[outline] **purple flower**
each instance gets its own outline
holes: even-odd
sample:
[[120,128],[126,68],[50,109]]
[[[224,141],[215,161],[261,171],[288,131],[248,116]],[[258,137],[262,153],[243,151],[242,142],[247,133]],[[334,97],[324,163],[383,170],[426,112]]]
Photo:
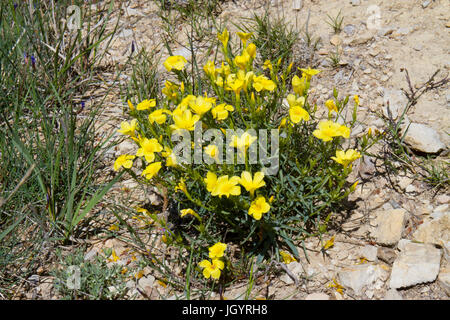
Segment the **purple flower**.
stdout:
[[35,68],[36,59],[35,59],[34,55],[31,55],[31,60],[33,68]]
[[84,110],[85,106],[85,102],[83,101],[81,101],[81,110]]

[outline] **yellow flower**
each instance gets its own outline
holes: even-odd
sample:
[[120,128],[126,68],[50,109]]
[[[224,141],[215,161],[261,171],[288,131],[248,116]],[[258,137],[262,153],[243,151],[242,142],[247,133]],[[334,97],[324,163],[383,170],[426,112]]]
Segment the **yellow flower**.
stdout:
[[146,176],[144,177],[149,180],[153,178],[159,171],[161,168],[161,162],[156,162],[147,166],[146,169],[143,170],[142,175],[142,176]]
[[209,111],[212,107],[211,98],[205,98],[201,96],[199,96],[194,99],[189,100],[188,104],[193,111],[201,117],[204,114]]
[[227,174],[218,178],[215,186],[212,192],[211,191],[212,196],[218,196],[221,198],[222,196],[226,196],[227,198],[231,195],[235,195],[236,196],[241,194],[241,190],[239,186],[237,185],[239,182],[240,178],[236,176],[234,176],[230,178],[229,179]]
[[113,231],[118,231],[119,229],[119,227],[115,224],[111,225],[108,229],[108,230]]
[[359,183],[359,180],[357,180],[357,182],[356,180],[354,184],[352,184],[352,186],[350,187],[350,191],[353,192],[354,192],[356,188]]
[[215,67],[214,62],[210,60],[204,66],[204,72],[210,77],[215,79],[216,77],[216,71]]
[[273,91],[276,87],[276,86],[275,82],[269,79],[263,75],[261,75],[253,78],[253,86],[257,92],[259,92],[264,89],[264,90]]
[[155,157],[154,152],[159,152],[163,150],[163,148],[155,138],[150,139],[144,138],[144,139],[140,141],[140,144],[141,148],[139,148],[136,154],[136,156],[140,157],[144,156],[147,162],[151,162],[154,161]]
[[226,251],[227,246],[225,243],[217,242],[217,243],[210,247],[209,250],[209,258],[214,259],[223,257],[224,253],[225,249]]
[[115,250],[113,248],[112,252],[110,260],[109,258],[108,261],[112,262],[116,262],[120,259],[119,258],[116,254]]
[[266,70],[264,69],[269,69],[271,72],[273,69],[273,68],[272,64],[270,60],[266,60],[263,65],[263,69]]
[[229,34],[227,29],[225,28],[222,33],[221,35],[219,32],[217,36],[219,41],[221,41],[224,48],[226,50],[229,39]]
[[234,61],[235,65],[239,67],[240,69],[245,70],[249,61],[250,61],[251,57],[245,49],[242,54],[243,55],[237,56],[234,59]]
[[154,99],[149,99],[151,100],[145,99],[137,105],[136,109],[139,110],[145,110],[156,106],[156,100]]
[[350,133],[350,129],[344,126],[334,122],[330,120],[326,120],[328,121],[323,121],[318,124],[319,129],[314,130],[313,133],[314,136],[326,142],[331,141],[334,137],[338,136],[342,136],[346,138],[348,138]]
[[303,107],[305,103],[305,98],[302,96],[301,96],[298,98],[296,98],[296,96],[292,94],[289,94],[287,97],[287,99],[288,103],[291,108],[295,106],[298,106]]
[[179,183],[178,184],[175,188],[175,193],[178,190],[180,190],[184,192],[185,193],[187,193],[187,188],[185,182],[186,181],[182,178],[181,178]]
[[237,97],[240,93],[240,92],[244,87],[245,82],[244,79],[237,78],[235,74],[230,74],[227,78],[226,82],[227,86],[226,89],[234,91]]
[[335,289],[338,293],[343,294],[343,291],[344,287],[337,282],[336,279],[332,278],[333,284],[328,284],[328,287],[332,288],[336,288]]
[[235,147],[245,152],[250,145],[255,141],[257,140],[257,137],[251,136],[249,133],[245,132],[245,133],[240,136],[242,137],[233,136],[231,141],[230,146]]
[[358,95],[354,95],[353,99],[354,99],[355,104],[358,106],[360,102],[359,97]]
[[239,183],[253,196],[255,190],[264,186],[265,186],[265,182],[263,181],[264,177],[264,173],[262,172],[256,172],[254,175],[253,180],[251,173],[247,171],[242,171],[241,176]]
[[132,112],[135,108],[131,101],[129,99],[127,102],[129,107]]
[[204,148],[206,154],[210,156],[211,158],[216,159],[217,159],[219,152],[219,150],[217,146],[211,144]]
[[361,157],[361,154],[357,151],[353,149],[350,149],[345,152],[341,150],[336,150],[336,157],[331,157],[331,159],[332,159],[338,163],[343,165],[345,169],[350,163]]
[[325,102],[325,106],[328,108],[329,112],[335,111],[337,114],[338,110],[334,100],[330,99]]
[[175,155],[169,147],[165,146],[164,149],[164,150],[161,154],[162,156],[166,158],[166,166],[171,167],[175,167],[177,164]]
[[231,72],[231,67],[228,65],[224,64],[224,61],[223,63],[222,61],[221,68],[216,69],[216,72],[223,75],[225,77],[227,77]]
[[135,157],[134,155],[130,155],[124,154],[125,155],[120,155],[116,160],[114,164],[114,170],[117,171],[123,166],[125,168],[129,169],[131,168],[133,164],[133,159],[134,161]]
[[302,75],[306,77],[307,81],[310,81],[311,77],[321,72],[320,70],[312,69],[308,67],[308,69],[304,69],[300,68],[298,69],[302,71]]
[[302,120],[307,121],[311,118],[310,117],[307,111],[303,108],[297,105],[292,107],[291,107],[289,111],[290,120],[294,123],[297,123],[301,121]]
[[177,109],[180,110],[185,110],[180,108],[187,108],[191,102],[196,100],[197,97],[193,95],[189,94],[181,100],[180,104],[179,104]]
[[163,124],[166,120],[167,118],[165,114],[170,114],[172,113],[168,110],[164,109],[158,109],[151,113],[148,117],[150,123],[152,124],[155,122],[159,124]]
[[245,50],[249,56],[253,59],[256,57],[256,45],[252,43],[251,42]]
[[307,88],[307,80],[304,76],[301,78],[299,78],[296,74],[292,79],[292,84],[294,92],[301,96],[303,96],[305,91]]
[[332,247],[333,245],[334,247],[335,236],[332,236],[325,244],[322,248],[324,250],[326,250]]
[[241,32],[237,32],[237,34],[242,42],[243,42],[244,47],[246,47],[246,44],[248,40],[253,34],[254,33],[247,33]]
[[213,192],[217,184],[217,177],[215,173],[208,171],[206,178],[204,178],[204,181],[207,185],[207,189],[209,192]]
[[350,134],[350,129],[344,125],[341,125],[338,130],[340,136],[341,136],[345,138],[349,138]]
[[198,214],[199,213],[196,213],[193,209],[187,208],[189,209],[183,209],[180,211],[181,213],[180,217],[184,217],[184,216],[188,215],[188,214],[198,218],[200,218]]
[[280,251],[280,254],[283,259],[283,261],[285,264],[289,264],[289,263],[297,261],[291,254],[285,251]]
[[248,214],[252,216],[253,216],[254,219],[259,220],[261,219],[263,213],[267,213],[270,209],[270,205],[266,202],[266,199],[262,196],[260,196],[252,202],[249,209]]
[[213,258],[212,263],[208,260],[204,260],[199,263],[200,268],[204,268],[203,273],[204,276],[207,280],[211,277],[216,280],[220,278],[221,273],[221,269],[222,271],[224,267],[224,263],[220,260],[218,259],[214,259]]
[[214,119],[219,120],[219,121],[227,119],[229,110],[230,111],[234,111],[234,107],[228,104],[224,103],[222,103],[213,108],[211,111],[212,114]]
[[171,100],[175,100],[177,98],[178,94],[178,90],[179,86],[176,84],[170,81],[165,81],[165,87],[160,91],[164,94]]
[[168,57],[164,63],[164,66],[169,72],[173,70],[171,69],[179,70],[179,71],[183,70],[184,66],[187,62],[187,60],[182,56],[178,56],[172,56]]
[[125,135],[129,135],[133,137],[135,136],[135,132],[137,125],[137,121],[138,120],[134,119],[129,123],[125,121],[121,122],[121,129],[117,131]]
[[200,119],[200,115],[192,115],[191,111],[187,109],[183,108],[178,109],[178,108],[173,111],[173,116],[174,124],[170,126],[173,130],[184,129],[191,131],[193,131],[195,123]]
[[147,209],[138,207],[136,210],[138,213],[142,213],[149,216],[150,214],[150,213]]
[[286,117],[285,117],[281,119],[280,124],[278,127],[278,129],[286,127],[287,119]]

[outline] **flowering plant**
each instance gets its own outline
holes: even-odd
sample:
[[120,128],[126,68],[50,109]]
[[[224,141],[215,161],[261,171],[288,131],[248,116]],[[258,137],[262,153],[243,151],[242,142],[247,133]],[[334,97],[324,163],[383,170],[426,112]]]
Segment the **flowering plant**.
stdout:
[[[311,80],[321,71],[309,68],[292,70],[292,64],[282,71],[280,61],[258,61],[257,47],[251,41],[252,33],[237,33],[243,45],[236,54],[231,48],[229,32],[225,29],[217,35],[223,56],[221,61],[208,61],[203,67],[203,77],[188,75],[185,57],[171,56],[165,60],[164,66],[177,80],[166,81],[160,95],[141,102],[135,107],[129,100],[131,122],[122,123],[120,132],[136,142],[137,149],[134,154],[121,155],[116,161],[114,169],[124,168],[140,182],[156,186],[171,199],[176,206],[179,218],[163,222],[166,232],[163,239],[169,245],[196,252],[195,258],[199,273],[202,267],[204,278],[220,279],[222,271],[233,271],[233,265],[223,252],[229,247],[236,246],[251,256],[266,257],[272,252],[282,252],[284,260],[292,252],[294,261],[298,254],[296,244],[306,237],[324,232],[333,212],[337,211],[342,202],[356,187],[356,183],[346,181],[354,160],[359,158],[370,137],[366,135],[359,151],[352,148],[343,148],[355,123],[359,98],[355,96],[351,107],[348,96],[340,100],[336,91],[323,107],[310,104],[309,99]],[[353,109],[353,119],[345,119],[349,107]],[[318,113],[325,111],[322,119]]]

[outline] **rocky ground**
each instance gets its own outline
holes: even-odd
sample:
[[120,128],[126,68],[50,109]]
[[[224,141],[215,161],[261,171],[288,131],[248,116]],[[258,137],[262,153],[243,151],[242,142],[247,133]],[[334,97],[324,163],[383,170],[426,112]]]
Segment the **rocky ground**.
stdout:
[[[356,206],[341,222],[339,228],[331,232],[324,241],[334,237],[334,245],[323,252],[319,239],[309,239],[306,243],[306,250],[300,249],[301,260],[287,264],[288,274],[282,268],[274,274],[257,280],[252,296],[279,299],[447,299],[450,295],[450,197],[445,190],[437,194],[415,175],[410,173],[394,176],[386,174],[383,167],[367,158],[354,168],[362,181],[350,198]],[[408,101],[401,89],[409,88],[402,67],[408,70],[413,86],[426,82],[438,68],[445,76],[449,71],[450,2],[445,0],[427,1],[348,0],[344,1],[309,0],[302,1],[282,0],[269,2],[273,15],[284,16],[289,24],[299,29],[304,27],[309,12],[309,33],[321,39],[313,59],[322,71],[313,82],[312,97],[319,105],[331,97],[333,86],[345,94],[358,94],[362,100],[359,115],[360,123],[352,135],[366,132],[369,127],[383,130],[386,124],[379,116],[388,115],[387,104],[394,119],[398,119]],[[440,154],[440,158],[448,160],[450,91],[447,85],[424,94],[408,112],[405,123],[411,125],[405,140],[411,148],[424,154]],[[150,1],[131,0],[120,3],[124,14],[119,23],[119,32],[112,44],[106,64],[120,64],[125,62],[133,47],[136,51],[143,47],[161,54],[164,59],[168,54],[160,41],[162,22],[157,14],[158,6]],[[139,280],[130,280],[127,286],[137,299],[174,298],[176,293],[156,280],[147,267]],[[227,21],[229,30],[235,30],[230,21],[236,22],[257,12],[262,12],[268,1],[237,1],[224,1],[218,20]],[[130,246],[116,239],[93,243],[87,255],[87,261],[104,247],[114,248],[123,263],[130,259]],[[125,102],[113,94],[111,98],[111,106],[104,115],[109,126],[117,126],[124,118]],[[190,52],[177,43],[185,43],[187,23],[181,23],[174,27],[173,51],[190,59]],[[336,16],[340,9],[344,18],[343,31],[336,36],[326,22],[327,15]],[[34,290],[40,297],[52,298],[51,278],[41,277]],[[246,284],[242,283],[225,292],[224,296],[229,299],[242,299],[247,289]],[[111,160],[132,147],[125,143],[110,152]],[[118,194],[124,188],[132,189],[137,185],[130,179],[120,183],[115,190]],[[337,68],[331,65],[330,55],[337,51],[341,54]],[[139,204],[139,194],[126,205]],[[128,76],[126,70],[121,81],[126,81]],[[199,40],[198,51],[204,50]],[[292,5],[301,2],[301,9]]]

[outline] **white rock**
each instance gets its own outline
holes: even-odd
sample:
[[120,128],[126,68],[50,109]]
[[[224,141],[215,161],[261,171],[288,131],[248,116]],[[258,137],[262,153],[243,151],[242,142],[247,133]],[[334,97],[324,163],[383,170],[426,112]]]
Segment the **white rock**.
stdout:
[[376,239],[379,244],[388,245],[395,245],[401,238],[402,233],[406,222],[407,214],[406,210],[402,208],[379,212],[377,216],[376,222],[377,226],[373,233]]
[[391,289],[387,291],[385,296],[383,300],[403,300],[403,298],[401,294],[396,290],[395,289]]
[[446,260],[446,261],[450,263],[450,240],[449,242],[445,242],[442,244],[444,251],[444,257]]
[[406,193],[412,193],[416,192],[416,187],[413,185],[411,184],[407,186],[405,190]]
[[[441,141],[438,133],[434,129],[427,126],[423,124],[415,123],[411,123],[407,129],[407,131],[405,135],[404,142],[411,146],[415,150],[420,152],[429,153],[437,153],[445,149],[445,145]],[[402,131],[406,130],[406,128],[402,128]]]
[[373,290],[374,289],[380,289],[383,285],[388,276],[388,272],[379,265],[374,265],[365,264],[361,265],[356,265],[347,267],[338,272],[339,281],[344,287],[351,288],[357,295],[361,295],[365,289]]
[[428,6],[431,2],[431,0],[427,0],[422,2],[422,6],[425,10],[426,6],[427,8]]
[[443,268],[440,272],[438,277],[438,281],[439,285],[443,288],[447,295],[450,296],[450,269],[448,268]]
[[434,209],[434,212],[447,212],[449,208],[449,205],[447,204],[444,204],[440,205]]
[[443,214],[440,218],[431,220],[420,225],[414,233],[413,235],[413,239],[420,242],[438,245],[441,246],[445,243],[450,242],[450,212],[446,212],[448,213]]
[[342,44],[342,39],[337,35],[333,35],[330,40],[330,43],[335,46],[338,46]]
[[148,276],[143,277],[138,280],[138,286],[142,289],[143,289],[145,293],[149,296],[151,295],[153,287],[153,285],[155,281],[155,277],[151,275],[146,275]]
[[293,9],[296,10],[301,10],[303,6],[303,0],[293,0]]
[[434,247],[434,245],[413,243],[404,243],[403,248],[393,265],[390,282],[390,287],[395,289],[400,288],[407,287],[421,283],[425,283],[434,281],[438,275],[440,266],[440,262],[442,254],[441,250]]
[[133,30],[129,29],[125,29],[123,30],[119,33],[116,35],[120,38],[126,39],[131,37],[133,34]]
[[369,261],[377,261],[377,256],[378,248],[374,246],[370,245],[367,245],[363,247],[360,252],[360,255],[365,258]]
[[[298,278],[303,272],[303,270],[302,265],[298,262],[295,261],[288,264],[287,263],[287,268],[291,271],[294,276]],[[293,279],[286,273],[284,273],[280,278],[280,280],[289,285],[289,284],[293,284],[295,283]]]
[[118,155],[127,154],[135,154],[136,150],[137,152],[138,146],[133,141],[126,139],[128,140],[125,140],[118,145],[118,148],[116,153],[117,157]]
[[305,300],[329,300],[330,298],[327,294],[323,293],[314,293],[307,295],[305,298]]
[[350,24],[346,25],[343,29],[344,33],[345,33],[350,36],[354,34],[356,30],[356,27],[354,25]]
[[408,177],[404,176],[398,178],[398,186],[403,190],[404,190],[408,187],[407,186],[411,185],[414,180]]
[[448,204],[446,203],[450,202],[450,196],[446,194],[441,194],[443,195],[440,195],[436,197],[436,201],[440,204]]
[[361,4],[361,0],[352,0],[350,1],[353,6],[357,6]]

